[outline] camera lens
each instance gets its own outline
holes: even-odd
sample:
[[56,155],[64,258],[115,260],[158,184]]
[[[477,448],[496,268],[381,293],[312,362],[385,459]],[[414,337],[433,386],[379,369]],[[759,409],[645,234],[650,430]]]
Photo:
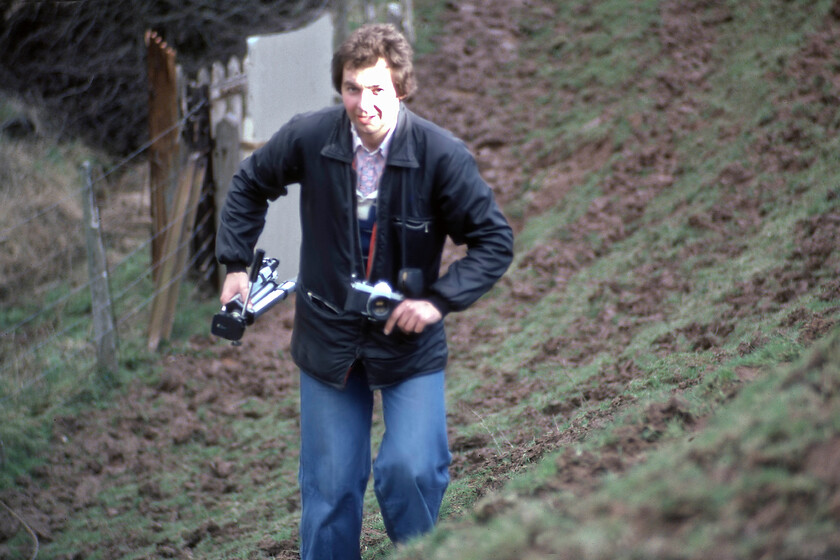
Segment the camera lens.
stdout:
[[367,309],[369,315],[373,318],[379,320],[386,320],[390,314],[392,309],[392,301],[386,296],[374,295],[369,298]]

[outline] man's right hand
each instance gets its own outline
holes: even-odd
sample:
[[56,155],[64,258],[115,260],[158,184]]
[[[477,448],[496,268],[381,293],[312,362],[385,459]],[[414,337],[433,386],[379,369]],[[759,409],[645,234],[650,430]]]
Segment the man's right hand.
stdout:
[[246,301],[249,291],[249,277],[247,272],[243,271],[239,272],[231,272],[226,275],[220,299],[223,306],[231,301],[238,293],[243,303]]

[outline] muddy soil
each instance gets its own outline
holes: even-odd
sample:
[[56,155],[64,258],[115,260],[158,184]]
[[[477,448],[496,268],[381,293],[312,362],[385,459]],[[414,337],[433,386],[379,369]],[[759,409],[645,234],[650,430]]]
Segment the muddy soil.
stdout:
[[[449,4],[439,51],[418,61],[419,92],[410,103],[414,110],[449,128],[469,144],[502,205],[522,196],[525,169],[549,169],[545,189],[530,196],[515,229],[556,201],[586,172],[601,168],[618,149],[621,153],[603,193],[568,231],[566,237],[533,248],[518,264],[535,272],[536,281],[525,285],[505,279],[501,281],[512,303],[493,328],[476,322],[477,312],[447,317],[453,359],[468,362],[473,339],[499,343],[523,312],[514,310],[514,303],[537,302],[546,293],[564,288],[566,279],[637,229],[647,203],[672,184],[680,170],[672,149],[674,136],[691,133],[697,102],[691,97],[714,66],[715,22],[726,21],[725,8],[710,18],[702,1],[662,3],[662,25],[651,31],[659,34],[671,72],[648,86],[665,118],[650,126],[639,126],[634,137],[618,147],[604,143],[578,147],[573,157],[554,161],[536,144],[514,153],[515,138],[543,117],[529,108],[548,85],[543,82],[533,61],[516,59],[521,33],[515,16],[527,10],[533,15],[552,11],[549,2],[517,0],[470,0]],[[178,513],[160,510],[159,499],[167,492],[154,484],[154,472],[178,466],[178,443],[201,440],[211,446],[225,438],[226,422],[255,413],[243,404],[252,398],[279,402],[296,393],[298,372],[286,353],[292,325],[292,305],[283,305],[248,332],[241,349],[203,337],[190,341],[197,352],[164,358],[160,383],[153,387],[137,385],[114,408],[80,417],[56,419],[54,453],[46,465],[2,496],[46,542],[65,527],[66,519],[98,503],[98,493],[106,485],[131,478],[139,482],[140,505],[160,524]],[[687,246],[682,255],[637,268],[631,282],[603,282],[594,293],[605,302],[596,317],[580,317],[568,337],[537,341],[525,366],[549,363],[586,364],[598,353],[623,347],[638,330],[668,314],[667,295],[692,289],[679,263],[701,254],[710,259],[732,258],[744,250],[737,240],[761,227],[763,206],[795,196],[776,185],[760,183],[755,169],[809,165],[799,146],[809,141],[793,129],[785,139],[759,136],[748,161],[728,167],[717,180],[732,187],[711,212],[689,217],[692,226],[714,232],[713,242]],[[580,387],[580,397],[528,411],[519,433],[507,434],[503,446],[490,435],[462,437],[460,428],[544,388],[543,379],[524,383],[512,372],[487,372],[486,382],[465,400],[449,403],[454,477],[487,471],[485,492],[502,483],[509,474],[567,443],[576,441],[628,403],[621,393],[639,369],[631,360],[604,369],[597,378]],[[819,271],[840,269],[834,245],[840,236],[840,216],[823,214],[796,225],[796,252],[773,274],[736,286],[725,298],[732,311],[710,324],[693,324],[655,340],[655,347],[664,354],[680,349],[708,350],[718,348],[740,319],[771,310],[807,291],[820,290],[827,300],[838,298],[840,284]],[[557,459],[562,474],[542,491],[570,490],[581,495],[596,487],[604,472],[620,472],[640,459],[674,419],[689,426],[697,422],[677,393],[670,402],[649,408],[639,424],[624,427],[615,446],[598,457],[565,453]],[[187,492],[197,500],[213,503],[238,489],[231,473],[243,466],[212,460]],[[811,47],[782,71],[824,73],[831,46],[840,40],[840,21],[814,37]],[[236,535],[249,528],[207,522],[181,541],[158,546],[161,557],[189,557],[190,547],[206,536]],[[790,324],[805,323],[804,336],[815,338],[833,326],[829,316],[799,309],[789,315]],[[142,543],[142,535],[129,533],[89,546],[106,557],[118,557],[125,546]],[[247,458],[253,485],[278,474],[271,459]],[[281,558],[297,558],[297,543],[266,540],[259,543],[260,551]],[[279,434],[264,444],[294,453],[296,434]],[[489,517],[508,506],[503,497],[480,503],[478,516]],[[558,432],[557,419],[572,418],[585,403],[593,411]],[[0,513],[0,540],[17,531],[16,521]],[[510,92],[503,111],[490,93],[493,89]],[[747,354],[764,344],[759,335],[739,350]],[[297,413],[291,405],[277,414],[291,419]],[[289,511],[299,507],[296,498],[289,498]],[[618,310],[630,319],[612,321]],[[279,473],[293,482],[295,473]]]

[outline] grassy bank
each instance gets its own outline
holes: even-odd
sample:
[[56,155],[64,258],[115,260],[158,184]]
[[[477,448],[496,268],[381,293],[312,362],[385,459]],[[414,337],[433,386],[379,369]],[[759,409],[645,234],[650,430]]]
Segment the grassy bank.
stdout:
[[[483,417],[483,422],[509,434],[535,410],[555,414],[559,448],[478,504],[470,516],[457,518],[398,558],[586,558],[815,557],[836,551],[838,482],[823,461],[837,451],[838,313],[838,232],[840,167],[833,156],[840,146],[836,54],[823,51],[839,36],[831,3],[738,2],[712,5],[608,1],[591,5],[573,2],[523,13],[521,25],[531,37],[520,50],[536,60],[542,93],[527,110],[539,113],[525,140],[541,139],[543,160],[551,154],[558,161],[525,179],[530,190],[553,188],[561,162],[587,155],[586,145],[614,146],[602,163],[525,225],[518,237],[518,266],[482,313],[502,334],[471,350],[470,371],[505,372],[537,390]],[[524,195],[509,204],[511,215],[526,214]],[[528,283],[539,287],[517,298],[517,287]]]

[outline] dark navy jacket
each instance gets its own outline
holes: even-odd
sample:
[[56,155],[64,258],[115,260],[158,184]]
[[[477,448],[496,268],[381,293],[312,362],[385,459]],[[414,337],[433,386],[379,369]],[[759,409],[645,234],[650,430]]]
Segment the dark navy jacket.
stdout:
[[[302,238],[291,356],[302,370],[334,386],[343,387],[352,364],[361,360],[372,388],[384,387],[410,377],[444,369],[448,357],[443,321],[426,328],[422,334],[382,333],[383,323],[374,323],[343,308],[352,280],[364,278],[356,206],[351,125],[342,105],[319,111],[296,116],[239,166],[221,214],[221,224],[217,239],[217,258],[231,270],[242,270],[252,259],[254,246],[262,230],[269,201],[286,194],[286,185],[299,183]],[[378,191],[376,246],[370,281],[386,280],[396,288],[398,272],[403,265],[423,270],[425,292],[422,297],[431,301],[444,314],[465,309],[489,289],[509,266],[513,253],[513,234],[490,189],[480,176],[475,161],[463,143],[448,132],[402,107]],[[440,276],[441,253],[447,234],[456,244],[467,244],[467,254]],[[405,188],[405,220],[402,211],[402,192]]]

